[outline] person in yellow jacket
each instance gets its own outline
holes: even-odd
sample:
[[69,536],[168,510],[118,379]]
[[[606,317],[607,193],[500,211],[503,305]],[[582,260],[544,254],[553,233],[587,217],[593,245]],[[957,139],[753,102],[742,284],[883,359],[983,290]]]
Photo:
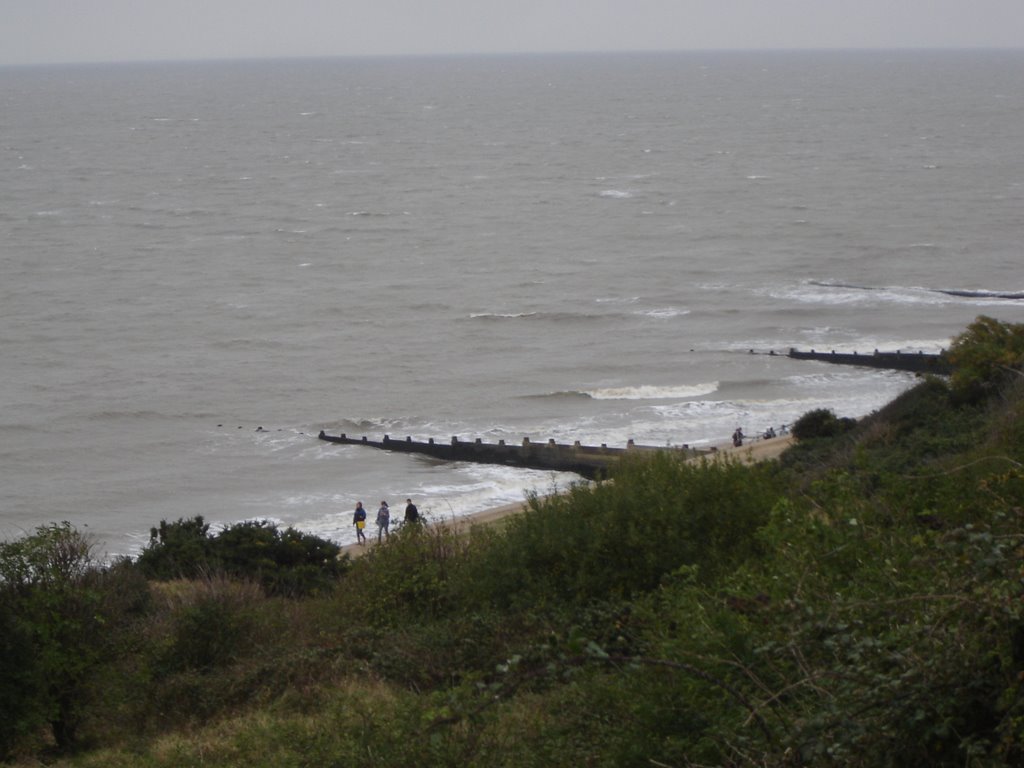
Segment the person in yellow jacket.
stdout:
[[358,501],[353,516],[353,523],[356,529],[357,537],[357,543],[364,545],[367,540],[364,531],[367,515],[365,510],[361,501]]

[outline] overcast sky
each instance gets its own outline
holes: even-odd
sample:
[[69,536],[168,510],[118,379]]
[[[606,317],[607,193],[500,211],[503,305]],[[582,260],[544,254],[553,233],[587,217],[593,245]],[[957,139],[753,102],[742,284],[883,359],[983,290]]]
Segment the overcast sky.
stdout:
[[180,59],[247,58],[389,54],[780,48],[841,48],[1024,47],[1024,0],[0,0],[0,64]]

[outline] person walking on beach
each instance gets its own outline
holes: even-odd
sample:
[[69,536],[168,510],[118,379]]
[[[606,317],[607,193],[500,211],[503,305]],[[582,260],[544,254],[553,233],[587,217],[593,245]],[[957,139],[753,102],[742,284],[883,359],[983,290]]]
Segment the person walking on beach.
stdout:
[[378,511],[376,520],[378,528],[378,543],[381,542],[382,536],[389,537],[390,510],[386,501],[382,500]]
[[407,498],[407,504],[405,509],[404,524],[419,523],[419,514],[416,505],[412,502],[410,498]]
[[734,447],[742,447],[743,443],[744,436],[741,428],[738,426],[734,433],[733,432],[732,440]]
[[353,516],[353,523],[356,529],[357,535],[357,543],[364,546],[366,542],[366,537],[363,531],[365,527],[367,514],[361,501],[358,501]]

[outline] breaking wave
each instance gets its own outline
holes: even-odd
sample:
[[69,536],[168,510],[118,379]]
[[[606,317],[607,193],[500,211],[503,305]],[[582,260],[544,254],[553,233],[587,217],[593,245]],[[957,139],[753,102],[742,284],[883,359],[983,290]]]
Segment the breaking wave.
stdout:
[[594,400],[649,400],[682,399],[706,396],[717,391],[719,385],[717,381],[693,385],[673,386],[661,386],[645,385],[629,387],[616,387],[602,388],[582,392]]
[[769,288],[764,291],[775,297],[811,303],[846,304],[861,304],[871,302],[880,302],[900,304],[942,304],[960,300],[978,305],[999,304],[1024,300],[1024,291],[1008,291],[980,289],[939,288],[923,286],[876,286],[840,281],[808,280],[795,286]]

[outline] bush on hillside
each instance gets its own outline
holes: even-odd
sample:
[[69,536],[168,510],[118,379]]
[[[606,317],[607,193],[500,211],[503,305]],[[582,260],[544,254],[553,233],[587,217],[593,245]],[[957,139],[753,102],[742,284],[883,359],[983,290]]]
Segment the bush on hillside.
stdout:
[[257,580],[269,594],[294,596],[307,595],[332,588],[336,580],[347,568],[348,558],[339,559],[340,547],[327,540],[289,528],[282,531],[269,521],[248,521],[229,526],[217,534],[212,534],[201,516],[171,523],[162,520],[159,527],[151,530],[150,541],[137,560],[138,566],[147,577],[157,579],[194,578],[220,572],[239,578]]
[[0,591],[0,761],[4,760],[26,739],[27,735],[41,727],[45,722],[45,702],[35,692],[39,673],[34,639],[31,624],[19,615],[21,606],[16,592],[6,584]]
[[162,519],[158,527],[151,528],[149,542],[135,561],[144,575],[151,579],[162,580],[196,576],[205,569],[209,570],[213,564],[212,541],[209,525],[201,515],[169,523]]
[[[373,618],[388,616],[404,623],[407,616],[426,617],[442,615],[451,608],[447,583],[452,571],[465,554],[468,541],[457,529],[442,522],[429,525],[403,525],[379,546],[373,548],[363,557],[353,564],[353,578],[359,585],[359,600],[372,608]],[[385,580],[362,578],[365,571],[389,573],[389,578]]]
[[130,615],[142,611],[148,602],[147,585],[136,582],[120,564],[104,569],[94,556],[94,541],[67,522],[38,527],[34,533],[16,541],[0,542],[0,724],[0,758],[47,725],[58,749],[67,752],[77,747],[79,727],[93,697],[92,679],[111,652],[108,647],[114,634],[111,628],[125,625]]
[[562,604],[568,601],[625,597],[657,587],[662,578],[683,566],[694,566],[706,581],[758,552],[754,533],[782,492],[770,469],[722,460],[693,465],[668,451],[622,463],[615,471],[614,482],[573,488],[569,493],[530,499],[527,511],[509,519],[504,535],[482,543],[471,552],[468,564],[453,588],[466,592],[464,599],[497,606]]
[[948,353],[948,357],[954,369],[951,379],[954,395],[963,401],[976,401],[998,388],[1001,383],[1011,376],[1021,376],[1024,368],[1024,324],[1005,323],[987,316],[979,316],[966,330],[955,338]]
[[794,423],[791,430],[793,435],[799,440],[833,437],[847,432],[855,426],[856,421],[848,417],[838,418],[831,409],[816,409],[806,413]]

